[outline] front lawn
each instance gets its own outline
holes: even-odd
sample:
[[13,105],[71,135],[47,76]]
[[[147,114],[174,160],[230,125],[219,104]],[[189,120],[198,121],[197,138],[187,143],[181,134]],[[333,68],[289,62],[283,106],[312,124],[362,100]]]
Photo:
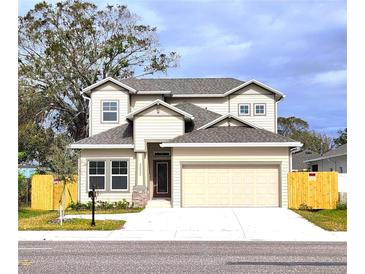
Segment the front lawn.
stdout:
[[18,230],[112,230],[121,229],[126,222],[123,220],[96,220],[96,226],[92,227],[90,224],[92,220],[84,219],[69,219],[64,222],[62,226],[58,223],[55,222],[59,216],[59,213],[56,211],[46,211],[26,209],[19,209],[18,214]]
[[28,208],[19,208],[18,211],[18,219],[23,219],[38,216],[46,214],[51,212],[53,211],[37,210],[32,210]]
[[314,224],[326,230],[331,231],[347,231],[347,209],[336,209],[332,210],[292,210]]

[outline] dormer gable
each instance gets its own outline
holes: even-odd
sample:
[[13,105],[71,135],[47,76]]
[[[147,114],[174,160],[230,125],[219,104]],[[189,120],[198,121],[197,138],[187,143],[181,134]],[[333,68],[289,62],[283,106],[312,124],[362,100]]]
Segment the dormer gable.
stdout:
[[223,115],[216,119],[206,124],[199,128],[198,129],[198,130],[205,129],[213,127],[228,126],[233,126],[244,127],[257,128],[257,127],[250,123],[238,117],[231,114],[225,114],[227,115]]

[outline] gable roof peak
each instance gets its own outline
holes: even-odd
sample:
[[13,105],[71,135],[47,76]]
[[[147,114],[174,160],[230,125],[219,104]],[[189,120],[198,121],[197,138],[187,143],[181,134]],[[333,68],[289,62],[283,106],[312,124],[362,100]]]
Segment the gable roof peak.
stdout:
[[246,121],[230,113],[223,115],[212,121],[204,125],[199,128],[198,129],[198,130],[202,129],[206,129],[211,127],[216,124],[228,118],[231,119],[233,119],[239,122],[247,125],[252,128],[256,128],[257,129],[258,127],[249,122]]
[[126,117],[127,119],[132,120],[133,120],[134,116],[152,107],[157,105],[161,105],[171,110],[184,116],[185,118],[193,120],[194,118],[194,116],[189,113],[186,112],[163,101],[159,99],[158,99],[147,105],[129,113]]

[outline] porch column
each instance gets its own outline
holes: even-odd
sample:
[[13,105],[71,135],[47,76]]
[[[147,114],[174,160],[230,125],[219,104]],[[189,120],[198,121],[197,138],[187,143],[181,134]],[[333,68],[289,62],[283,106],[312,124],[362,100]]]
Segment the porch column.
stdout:
[[145,153],[143,152],[137,152],[136,155],[136,185],[141,186],[145,186],[145,159]]

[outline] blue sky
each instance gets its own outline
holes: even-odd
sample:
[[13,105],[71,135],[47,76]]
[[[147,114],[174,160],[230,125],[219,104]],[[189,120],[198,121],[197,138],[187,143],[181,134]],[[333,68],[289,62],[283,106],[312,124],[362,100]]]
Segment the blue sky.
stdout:
[[[159,77],[233,77],[243,80],[256,79],[285,93],[286,97],[278,106],[280,116],[296,116],[308,121],[312,129],[334,136],[338,129],[346,128],[346,56],[347,52],[346,37],[346,1],[338,0],[297,1],[293,0],[222,1],[210,0],[180,0],[171,1],[155,0],[141,1],[91,0],[101,8],[108,4],[125,4],[135,13],[141,17],[142,22],[157,27],[161,46],[165,50],[177,51],[181,56],[178,68],[172,69],[165,75],[159,75]],[[40,1],[28,0],[19,0],[19,14],[22,15]]]

